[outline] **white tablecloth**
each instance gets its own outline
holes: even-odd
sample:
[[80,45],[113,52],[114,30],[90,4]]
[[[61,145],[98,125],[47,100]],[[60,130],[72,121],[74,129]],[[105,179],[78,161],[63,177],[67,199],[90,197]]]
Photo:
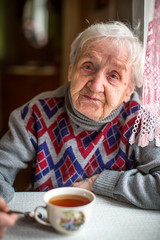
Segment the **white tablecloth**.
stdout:
[[[37,240],[61,239],[76,240],[160,240],[160,211],[142,210],[130,205],[121,203],[105,197],[97,196],[95,204],[91,218],[89,223],[83,231],[73,236],[66,236],[56,233],[52,227],[47,227],[43,226],[38,223],[27,221],[24,217],[20,216],[18,222],[14,226],[9,228],[3,240],[24,240],[22,239]],[[36,206],[40,205],[44,205],[43,200],[43,192],[17,192],[12,200],[9,204],[11,209],[25,211],[33,211]]]

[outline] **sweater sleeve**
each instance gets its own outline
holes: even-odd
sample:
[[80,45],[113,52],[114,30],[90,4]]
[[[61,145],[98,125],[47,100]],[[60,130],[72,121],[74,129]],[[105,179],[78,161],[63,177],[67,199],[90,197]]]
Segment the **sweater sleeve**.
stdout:
[[11,200],[14,194],[13,184],[16,176],[19,170],[22,169],[27,168],[28,164],[26,163],[30,161],[35,157],[35,152],[28,135],[26,130],[24,126],[23,120],[21,119],[21,115],[20,110],[15,110],[11,115],[9,121],[9,128],[8,132],[4,135],[0,141],[0,195],[8,202]]
[[134,145],[135,153],[136,160],[138,161],[138,165],[136,169],[125,171],[104,170],[99,176],[95,182],[93,188],[95,193],[111,197],[120,201],[129,202],[133,204],[138,207],[148,209],[160,209],[160,148],[156,147],[152,141],[147,147],[142,148]]

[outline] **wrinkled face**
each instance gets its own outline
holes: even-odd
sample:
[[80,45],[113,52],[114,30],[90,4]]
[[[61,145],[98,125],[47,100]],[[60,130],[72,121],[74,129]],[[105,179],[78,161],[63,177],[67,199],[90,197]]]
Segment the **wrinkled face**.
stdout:
[[70,66],[69,70],[68,79],[70,82],[70,90],[73,106],[82,114],[91,119],[95,121],[103,120],[115,109],[123,102],[127,102],[129,100],[130,96],[134,89],[130,82],[131,76],[131,67],[127,65],[128,59],[128,53],[126,48],[120,49],[114,44],[111,41],[104,38],[100,38],[89,42],[89,41],[85,43],[82,50],[79,54],[76,62],[74,66]]

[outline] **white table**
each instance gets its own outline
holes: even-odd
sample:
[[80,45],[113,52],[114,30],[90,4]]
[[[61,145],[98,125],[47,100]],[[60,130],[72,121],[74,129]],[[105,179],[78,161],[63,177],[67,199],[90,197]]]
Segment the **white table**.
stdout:
[[[48,240],[52,239],[85,240],[160,240],[160,211],[145,210],[139,209],[133,206],[126,204],[121,203],[105,197],[97,196],[95,204],[90,222],[86,228],[81,232],[73,236],[67,236],[61,235],[55,232],[52,227],[46,227],[39,224],[35,222],[30,222],[24,218],[25,217],[20,216],[18,222],[14,226],[9,228],[3,240]],[[40,205],[44,205],[43,200],[43,192],[17,192],[12,200],[9,204],[11,209],[17,210],[28,211],[33,211],[36,206]]]

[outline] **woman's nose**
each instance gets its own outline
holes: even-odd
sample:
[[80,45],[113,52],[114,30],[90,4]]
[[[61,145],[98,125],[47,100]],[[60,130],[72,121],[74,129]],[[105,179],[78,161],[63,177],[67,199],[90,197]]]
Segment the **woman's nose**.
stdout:
[[91,80],[88,81],[87,85],[90,89],[91,91],[96,92],[103,92],[104,90],[104,77],[103,73],[98,73],[94,75]]

